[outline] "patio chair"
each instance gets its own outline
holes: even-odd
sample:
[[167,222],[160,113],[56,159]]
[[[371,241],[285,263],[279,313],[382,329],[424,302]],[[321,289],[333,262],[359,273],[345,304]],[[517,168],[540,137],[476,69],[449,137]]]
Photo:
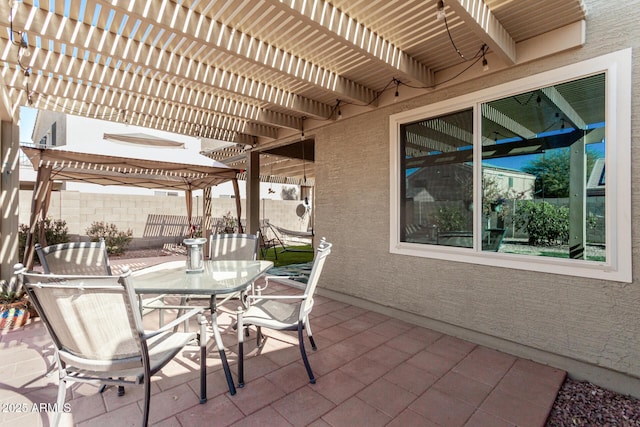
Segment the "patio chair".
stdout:
[[110,275],[112,274],[107,251],[104,239],[100,238],[99,242],[72,242],[59,244],[43,247],[39,244],[35,244],[35,249],[44,273],[76,275]]
[[276,249],[280,240],[277,237],[267,238],[270,229],[267,224],[260,227],[259,240],[259,245],[262,259],[266,259],[267,254],[270,248],[274,248],[273,252],[276,260],[278,259],[278,253]]
[[259,231],[256,235],[248,234],[212,234],[209,239],[209,259],[216,260],[255,260],[257,257],[259,238]]
[[[225,234],[211,235],[209,241],[209,258],[212,260],[256,260],[258,252],[260,237],[259,230],[255,235],[251,234]],[[231,295],[225,296],[222,302],[226,302],[230,299],[242,299],[242,293],[237,293]]]
[[[263,287],[257,288],[255,293],[247,296],[248,307],[244,312],[240,307],[237,314],[238,354],[238,387],[244,387],[244,360],[243,353],[244,329],[252,325],[256,327],[257,333],[257,347],[262,346],[262,327],[277,330],[286,330],[297,331],[299,347],[304,364],[311,383],[315,385],[315,379],[306,354],[303,338],[303,329],[305,329],[313,350],[317,349],[311,330],[309,320],[309,315],[313,307],[314,301],[313,297],[327,256],[331,253],[332,244],[322,238],[316,252],[311,272],[306,284],[285,277],[267,276]],[[262,295],[262,291],[266,289],[271,281],[304,290],[302,294],[294,295]]]
[[[70,276],[30,273],[22,267],[18,275],[49,333],[55,346],[59,370],[59,384],[54,425],[58,425],[69,383],[82,382],[101,384],[144,384],[143,426],[148,425],[151,390],[151,378],[191,342],[200,342],[200,403],[206,402],[206,324],[202,308],[194,308],[184,315],[154,332],[144,332],[132,284],[128,280],[131,273],[128,269],[120,276]],[[173,326],[197,315],[200,326],[199,336],[195,333],[171,332]]]
[[[107,249],[104,239],[100,238],[98,242],[73,242],[41,247],[39,243],[35,245],[36,252],[45,274],[100,276],[112,275]],[[142,301],[143,308],[142,312],[143,316],[154,310],[165,307],[163,295],[150,298]],[[159,311],[159,327],[164,324],[163,310]],[[124,395],[124,387],[119,387],[118,395]],[[99,390],[104,392],[104,386]]]

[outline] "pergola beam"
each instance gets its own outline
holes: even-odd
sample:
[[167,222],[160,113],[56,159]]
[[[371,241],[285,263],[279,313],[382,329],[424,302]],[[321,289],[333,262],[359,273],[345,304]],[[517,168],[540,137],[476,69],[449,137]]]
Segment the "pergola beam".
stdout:
[[[228,129],[257,136],[276,139],[278,135],[278,127],[254,122],[255,119],[269,117],[261,114],[261,108],[239,102],[205,94],[193,91],[180,102],[172,102],[162,97],[153,97],[147,93],[142,93],[119,85],[98,87],[81,83],[84,79],[62,79],[44,70],[45,74],[38,75],[30,89],[40,95],[60,97],[82,101],[104,99],[101,108],[111,107],[130,114],[148,115],[152,111],[169,119],[193,123],[194,127],[205,127],[218,126],[225,122],[229,124]],[[180,87],[165,82],[153,81],[157,84],[155,94],[174,92]],[[20,80],[22,72],[16,67],[12,79]],[[289,123],[296,123],[295,118],[291,117]],[[141,84],[139,88],[145,89],[146,85]],[[141,79],[147,82],[154,79]],[[215,109],[211,107],[215,100]],[[282,124],[286,122],[285,118],[281,120]],[[51,77],[44,77],[47,73]],[[22,90],[16,86],[15,90]]]
[[[201,62],[196,63],[190,58],[184,61],[178,54],[131,39],[125,44],[119,35],[79,22],[61,22],[61,18],[35,7],[26,18],[24,13],[16,17],[13,24],[14,29],[29,29],[40,27],[41,47],[35,49],[28,66],[38,70],[37,61],[44,61],[46,66],[54,67],[53,72],[57,74],[67,73],[70,78],[87,79],[91,81],[100,80],[100,84],[109,85],[118,81],[135,82],[160,76],[165,80],[178,80],[185,89],[169,96],[178,97],[187,88],[202,86],[206,85],[222,91],[234,92],[241,96],[272,104],[293,111],[298,111],[310,117],[321,119],[326,119],[331,114],[332,106],[300,96],[290,92]],[[101,56],[100,46],[96,47],[90,43],[81,44],[81,41],[93,39],[102,40],[101,46],[113,46],[111,57]],[[46,45],[58,46],[63,42],[69,55],[65,55],[49,50]],[[138,77],[134,79],[123,79],[122,69]],[[0,23],[8,27],[8,22],[0,15]],[[43,58],[38,59],[38,50],[43,50]],[[65,30],[58,34],[58,26],[64,26]],[[144,75],[139,74],[140,70],[144,70]],[[74,50],[77,56],[72,58]],[[74,28],[73,32],[68,30]]]
[[412,80],[426,86],[431,86],[434,82],[434,76],[432,70],[360,22],[349,16],[333,5],[323,0],[304,2],[285,2],[278,0],[269,0],[269,4],[279,7],[285,5],[299,13],[299,17],[312,24],[326,35],[343,43],[347,43],[352,49],[356,50],[369,59],[385,66],[394,71],[399,77]]
[[483,117],[491,121],[508,130],[518,136],[524,139],[531,139],[536,137],[536,133],[522,125],[513,119],[486,103],[482,103],[482,113]]
[[452,9],[473,32],[503,61],[509,65],[514,65],[517,59],[516,52],[516,43],[506,30],[490,10],[483,0],[449,0],[444,3]]
[[[203,45],[209,50],[214,49],[270,69],[288,77],[303,81],[317,87],[334,92],[336,96],[358,102],[367,103],[377,96],[374,91],[318,65],[222,24],[180,4],[171,2],[153,2],[149,4],[124,0],[109,2],[99,0],[95,2],[105,7],[123,10],[132,18],[145,21],[152,20],[154,25],[185,39]],[[179,25],[183,29],[190,27],[190,33],[178,28]]]
[[569,122],[575,127],[573,128],[585,130],[588,126],[582,118],[570,104],[558,91],[555,87],[544,87],[540,91],[547,101],[558,108]]
[[[71,108],[76,115],[118,122],[124,122],[134,125],[188,135],[197,136],[248,145],[253,144],[255,136],[221,127],[208,126],[177,120],[169,119],[163,116],[152,115],[144,113],[127,113],[123,121],[123,111],[115,107],[110,107],[102,105],[54,96],[47,97],[36,97],[32,107],[67,113]],[[26,104],[26,95],[18,95],[18,101],[22,104]]]

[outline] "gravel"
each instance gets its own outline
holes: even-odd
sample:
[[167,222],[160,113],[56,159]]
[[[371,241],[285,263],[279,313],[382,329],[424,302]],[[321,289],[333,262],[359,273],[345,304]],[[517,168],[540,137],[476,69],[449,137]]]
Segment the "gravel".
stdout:
[[583,426],[609,426],[640,427],[640,399],[624,395],[607,390],[585,381],[578,381],[567,378],[560,390],[547,420],[546,427]]

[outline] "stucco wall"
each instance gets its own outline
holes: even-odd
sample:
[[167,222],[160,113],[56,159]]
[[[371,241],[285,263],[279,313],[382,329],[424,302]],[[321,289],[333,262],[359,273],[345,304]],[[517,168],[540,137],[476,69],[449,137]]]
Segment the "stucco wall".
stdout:
[[[614,2],[599,0],[585,0],[588,9],[587,42],[583,48],[492,74],[474,81],[427,93],[423,96],[340,121],[314,131],[316,142],[316,231],[334,243],[334,251],[323,274],[321,286],[325,289],[356,297],[417,315],[414,319],[441,330],[557,366],[612,388],[640,396],[640,244],[639,240],[640,222],[640,184],[632,187],[634,283],[628,284],[389,254],[389,115],[425,105],[501,83],[629,47],[633,47],[632,165],[640,164],[640,121],[637,114],[640,103],[640,31],[635,23],[640,16],[631,2]],[[633,167],[632,183],[640,182],[640,169]],[[594,366],[606,369],[590,371]]]
[[[74,191],[57,191],[52,193],[48,217],[66,220],[70,235],[85,236],[87,228],[95,221],[102,221],[115,224],[119,230],[131,229],[135,240],[140,240],[145,234],[145,229],[150,215],[186,215],[185,197],[160,195],[153,196],[137,195],[82,193]],[[296,207],[302,202],[298,200],[265,200],[260,203],[260,218],[268,219],[272,224],[294,231],[307,231],[308,217],[299,218],[296,213]],[[229,198],[214,198],[212,202],[212,217],[219,218],[229,212],[235,215],[236,210],[235,199]],[[19,220],[20,224],[27,224],[29,220],[32,192],[23,190],[20,193],[20,207]],[[202,199],[193,202],[193,216],[202,215],[203,211]],[[246,216],[245,203],[242,199],[243,220]]]

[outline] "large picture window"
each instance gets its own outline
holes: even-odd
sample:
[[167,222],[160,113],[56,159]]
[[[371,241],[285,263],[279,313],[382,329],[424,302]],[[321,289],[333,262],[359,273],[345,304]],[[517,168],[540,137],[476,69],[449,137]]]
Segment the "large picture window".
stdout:
[[534,76],[391,117],[392,153],[391,252],[508,267],[624,281],[631,281],[630,212],[629,196],[630,190],[630,62],[628,50]]

